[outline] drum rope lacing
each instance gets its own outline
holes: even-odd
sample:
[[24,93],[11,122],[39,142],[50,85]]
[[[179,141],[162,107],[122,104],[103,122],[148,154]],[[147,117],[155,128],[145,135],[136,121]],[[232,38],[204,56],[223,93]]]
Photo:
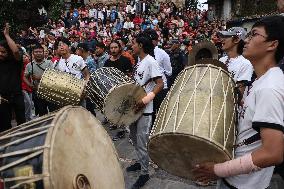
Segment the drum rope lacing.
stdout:
[[[164,127],[161,126],[160,131],[158,132],[162,132],[166,127],[175,109],[176,109],[175,124],[173,128],[173,132],[176,132],[179,128],[191,102],[193,97],[196,98],[196,91],[201,82],[208,70],[210,71],[210,95],[207,101],[204,109],[202,113],[199,121],[196,128],[195,127],[191,128],[193,129],[193,135],[198,128],[199,128],[201,121],[201,119],[204,115],[206,109],[210,101],[211,106],[210,113],[210,128],[209,132],[210,136],[210,142],[211,140],[214,135],[223,110],[224,110],[224,126],[225,128],[226,118],[226,98],[223,100],[222,106],[218,115],[217,120],[214,126],[214,128],[212,124],[212,113],[213,115],[212,108],[212,104],[213,90],[215,87],[219,78],[220,73],[222,72],[222,68],[218,68],[218,74],[215,80],[213,87],[212,86],[212,80],[211,65],[207,65],[206,69],[200,78],[200,80],[196,84],[197,78],[197,73],[196,71],[195,85],[194,89],[190,98],[187,104],[184,112],[181,117],[177,125],[177,121],[179,105],[179,104],[181,93],[189,80],[191,78],[192,74],[196,69],[197,65],[194,65],[193,68],[188,76],[187,80],[185,80],[185,78],[187,74],[184,74],[181,83],[181,87],[180,87],[177,99],[174,103],[174,105],[165,123],[166,112],[167,112],[169,100],[173,91],[173,90],[182,76],[182,73],[176,80],[174,85],[171,89],[166,98],[165,105],[166,109],[158,110],[163,114],[159,118],[163,116],[162,124]],[[230,125],[228,132],[224,129],[224,141],[223,149],[225,149],[229,136],[230,131],[233,127],[234,119],[232,119]],[[226,90],[225,90],[223,74],[221,74],[223,92],[225,98],[229,91],[230,82],[231,83],[229,78],[228,80]],[[152,130],[151,135],[153,135],[156,131],[157,126],[159,122],[158,120],[155,124],[156,125]],[[196,121],[194,115],[193,118],[193,123],[195,126]],[[193,113],[195,116],[195,101],[194,103]],[[235,112],[233,112],[233,116],[235,116]],[[232,89],[232,93],[233,91],[233,87],[231,87]]]
[[[98,70],[91,75],[91,79],[87,86],[87,93],[90,98],[91,101],[99,106],[100,109],[103,109],[104,104],[104,100],[107,95],[108,90],[110,90],[106,87],[109,86],[112,88],[118,85],[118,83],[133,83],[134,81],[129,77],[125,75],[125,77],[121,77],[125,74],[114,68],[110,68],[108,67],[106,68],[102,68]],[[107,81],[105,81],[101,79],[102,77],[107,79]],[[97,83],[95,79],[98,79],[100,85]],[[111,77],[107,76],[109,75],[113,76]],[[103,88],[105,90],[102,90],[102,86]]]

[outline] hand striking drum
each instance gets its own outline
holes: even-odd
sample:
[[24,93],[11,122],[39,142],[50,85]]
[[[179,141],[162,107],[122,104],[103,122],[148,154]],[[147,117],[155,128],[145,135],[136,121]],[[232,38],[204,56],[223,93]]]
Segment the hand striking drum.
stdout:
[[34,189],[38,188],[51,189],[114,189],[125,189],[123,174],[118,159],[115,148],[109,136],[100,123],[92,114],[80,107],[72,107],[68,106],[56,113],[50,114],[19,126],[0,134],[0,149],[1,153],[0,158],[2,163],[0,166],[1,177],[3,180],[5,188],[27,188]]
[[233,149],[235,129],[235,119],[236,115],[234,89],[235,84],[228,72],[221,68],[210,64],[204,65],[200,64],[188,67],[179,75],[174,85],[163,102],[159,111],[153,128],[151,132],[150,141],[148,145],[149,154],[152,160],[161,168],[175,175],[192,179],[192,174],[189,170],[200,162],[208,161],[215,162],[223,162],[233,158]]

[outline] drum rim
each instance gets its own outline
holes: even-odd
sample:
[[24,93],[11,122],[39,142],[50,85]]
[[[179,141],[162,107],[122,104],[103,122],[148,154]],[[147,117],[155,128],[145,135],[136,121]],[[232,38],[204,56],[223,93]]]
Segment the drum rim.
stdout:
[[52,144],[54,140],[55,134],[54,134],[57,129],[58,129],[59,125],[60,124],[57,124],[62,117],[63,116],[67,114],[69,109],[76,108],[71,106],[70,106],[66,106],[64,107],[54,114],[54,119],[52,120],[51,127],[48,132],[45,139],[45,145],[49,146],[49,148],[44,149],[43,154],[43,162],[42,167],[43,173],[44,175],[48,175],[48,177],[44,177],[43,181],[44,187],[49,188],[51,188],[52,184],[51,175],[51,171],[50,171],[52,164],[51,157],[50,159],[51,155]]
[[210,67],[218,69],[221,69],[221,71],[228,75],[228,76],[235,85],[235,82],[230,73],[228,72],[230,71],[225,70],[221,67],[217,66],[213,64],[207,63],[209,64],[196,64],[189,66],[185,67],[184,70],[178,75],[181,75],[186,71],[189,69],[195,68],[198,67]]

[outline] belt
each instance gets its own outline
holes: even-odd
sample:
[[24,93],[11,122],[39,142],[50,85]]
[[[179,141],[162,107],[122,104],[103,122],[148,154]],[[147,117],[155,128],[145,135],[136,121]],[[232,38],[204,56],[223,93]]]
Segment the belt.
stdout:
[[143,116],[152,116],[154,114],[152,113],[143,113]]
[[228,183],[225,179],[222,179],[223,183],[230,189],[237,189],[237,188]]

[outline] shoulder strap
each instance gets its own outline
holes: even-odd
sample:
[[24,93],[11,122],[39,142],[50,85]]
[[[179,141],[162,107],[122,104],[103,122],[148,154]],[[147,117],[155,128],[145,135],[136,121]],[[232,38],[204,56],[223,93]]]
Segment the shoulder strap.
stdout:
[[248,138],[243,140],[241,143],[234,145],[234,148],[241,147],[239,146],[247,145],[251,144],[261,139],[260,133],[256,133],[256,134]]

